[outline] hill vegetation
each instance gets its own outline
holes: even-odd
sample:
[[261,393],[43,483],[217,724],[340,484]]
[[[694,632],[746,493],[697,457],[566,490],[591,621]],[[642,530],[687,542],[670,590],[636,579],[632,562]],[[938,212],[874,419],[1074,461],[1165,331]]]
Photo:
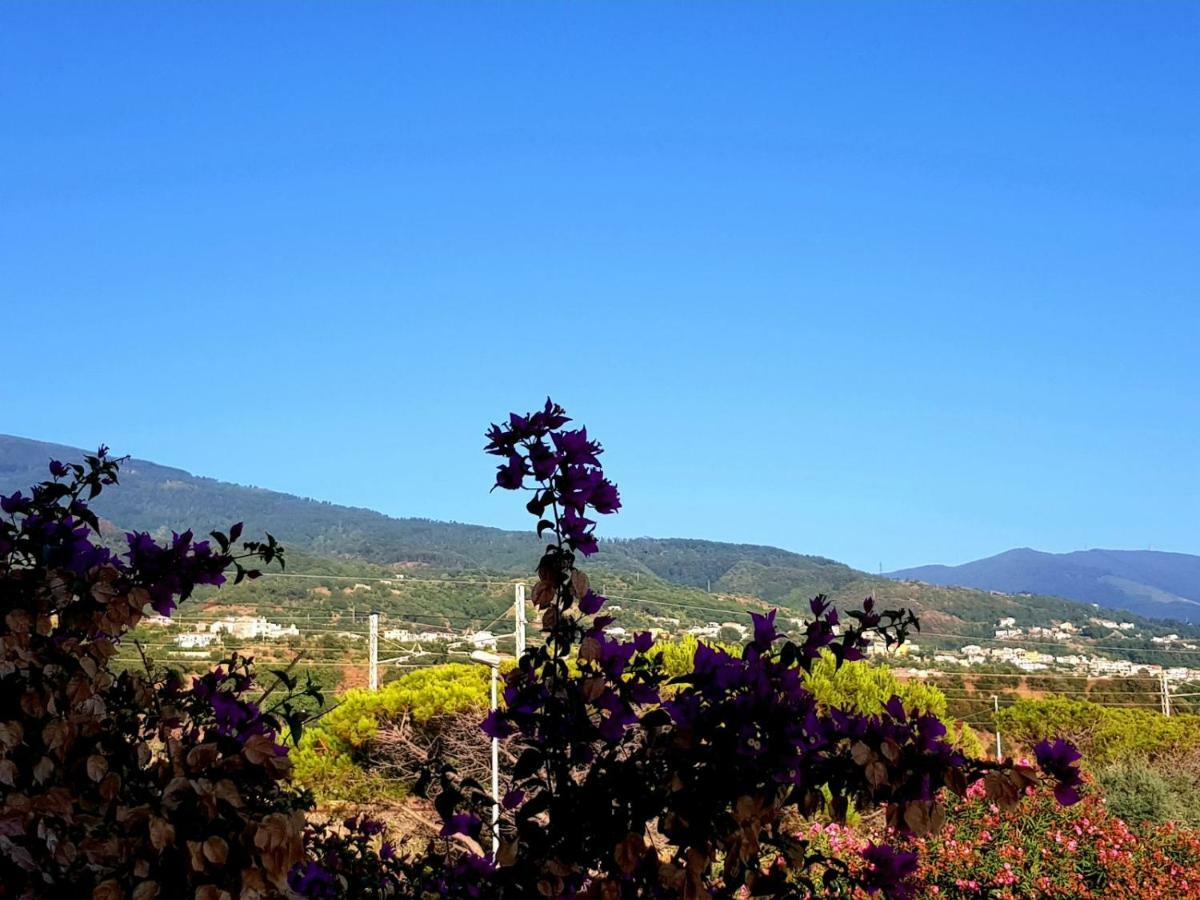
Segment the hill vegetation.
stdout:
[[[121,466],[120,486],[97,498],[96,509],[115,535],[116,528],[146,530],[161,537],[189,526],[205,531],[241,519],[250,533],[270,532],[291,548],[288,572],[223,590],[215,604],[248,612],[269,610],[274,620],[301,626],[318,622],[345,631],[365,631],[364,612],[373,609],[397,621],[465,630],[485,627],[508,609],[514,582],[529,577],[529,560],[537,555],[534,535],[470,524],[385,516],[381,513],[198,476],[149,461],[133,459]],[[1046,595],[995,595],[981,590],[879,578],[826,558],[767,546],[686,539],[639,538],[607,541],[593,571],[598,585],[621,607],[618,616],[626,627],[649,627],[658,619],[678,619],[681,625],[745,620],[745,611],[771,605],[806,614],[810,597],[824,592],[843,608],[874,595],[883,605],[911,607],[922,616],[921,643],[929,648],[990,639],[998,617],[1009,616],[1025,627],[1066,620],[1082,622],[1095,613],[1091,606]],[[82,450],[0,434],[0,493],[26,488],[42,478],[49,458],[81,458]],[[1165,633],[1180,626],[1135,619],[1147,634]],[[214,608],[198,603],[181,621],[213,614]],[[323,638],[330,652],[345,647],[345,641],[333,633]]]

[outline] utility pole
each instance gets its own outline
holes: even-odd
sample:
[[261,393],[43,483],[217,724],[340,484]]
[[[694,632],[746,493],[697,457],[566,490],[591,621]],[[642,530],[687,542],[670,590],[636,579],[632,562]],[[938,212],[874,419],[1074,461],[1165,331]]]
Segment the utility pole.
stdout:
[[525,585],[522,583],[515,586],[515,652],[518,660],[522,657],[526,648],[526,616]]
[[992,695],[994,710],[994,724],[996,731],[996,758],[998,762],[1002,760],[1002,747],[1000,729],[998,718],[999,706],[998,695]]
[[1168,681],[1165,672],[1160,675],[1161,681],[1161,700],[1162,712],[1165,717],[1170,717],[1171,713],[1171,705]]
[[374,691],[378,690],[379,685],[378,672],[378,634],[379,616],[378,612],[372,612],[369,617],[369,690]]

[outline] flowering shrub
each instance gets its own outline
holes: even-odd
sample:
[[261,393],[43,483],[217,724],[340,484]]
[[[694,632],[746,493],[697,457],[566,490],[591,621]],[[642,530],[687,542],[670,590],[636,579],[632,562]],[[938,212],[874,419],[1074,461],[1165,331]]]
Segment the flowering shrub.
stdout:
[[384,825],[361,814],[347,819],[338,827],[327,824],[310,836],[308,844],[310,859],[292,870],[289,876],[289,887],[302,896],[327,900],[342,897],[351,897],[357,900],[380,900],[400,895],[404,876],[394,845],[383,837]]
[[282,562],[276,541],[244,543],[241,556],[232,551],[242,526],[199,542],[187,531],[163,547],[143,533],[126,534],[126,552],[121,555],[98,542],[98,521],[88,502],[117,479],[118,465],[103,448],[83,465],[50,462],[50,478],[31,491],[0,497],[0,820],[0,896],[90,896],[96,900],[194,897],[198,899],[278,897],[302,854],[305,798],[287,786],[290,763],[281,739],[302,728],[301,694],[315,694],[283,671],[257,700],[253,670],[238,656],[188,685],[178,674],[146,666],[144,672],[113,672],[108,665],[122,636],[150,607],[166,616],[199,585],[220,585],[231,568],[237,580],[258,575],[242,561]]
[[[698,643],[690,672],[670,679],[648,633],[620,643],[604,633],[612,619],[575,560],[598,551],[594,516],[618,511],[620,495],[601,470],[601,447],[582,429],[568,431],[566,412],[548,400],[542,409],[489,429],[487,451],[501,457],[495,487],[527,491],[538,535],[548,537],[531,600],[541,611],[545,643],[529,649],[505,679],[504,708],[487,716],[483,728],[492,737],[508,737],[518,758],[507,778],[495,860],[471,855],[446,864],[446,846],[431,845],[424,856],[409,860],[407,888],[414,896],[557,897],[718,897],[793,894],[839,883],[903,898],[917,865],[914,854],[883,844],[868,844],[852,865],[784,826],[787,816],[885,804],[889,825],[898,833],[924,834],[937,830],[945,816],[945,788],[964,794],[968,783],[983,775],[989,795],[1008,806],[1039,778],[1030,766],[969,760],[946,739],[946,728],[935,715],[906,709],[896,696],[874,714],[821,705],[806,684],[805,675],[826,652],[836,664],[861,658],[869,632],[896,644],[918,623],[906,610],[878,611],[869,599],[843,623],[826,597],[814,598],[804,641],[780,641],[773,612],[753,615],[754,636],[739,655]],[[428,771],[424,783],[438,782],[444,836],[461,835],[488,843],[492,802],[478,782],[457,779],[449,765]],[[1068,747],[1046,744],[1044,763],[1068,802],[1078,778]]]
[[1107,811],[1101,797],[1091,792],[1077,805],[1062,807],[1048,791],[1033,792],[1019,810],[1006,810],[987,800],[981,785],[971,787],[965,799],[952,803],[947,827],[936,836],[913,840],[909,846],[919,854],[920,863],[916,882],[924,896],[970,899],[985,895],[1000,898],[1128,898],[1200,897],[1200,841],[1195,833],[1170,825],[1132,827]]

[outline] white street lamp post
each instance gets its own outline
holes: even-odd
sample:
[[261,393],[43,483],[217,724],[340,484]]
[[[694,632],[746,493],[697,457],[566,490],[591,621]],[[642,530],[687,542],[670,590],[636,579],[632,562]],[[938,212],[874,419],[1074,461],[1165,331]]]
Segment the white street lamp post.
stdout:
[[[498,825],[500,808],[499,791],[498,755],[499,741],[494,736],[491,740],[492,795],[493,799],[492,822],[492,853],[494,859],[498,853],[499,847]],[[498,705],[498,675],[501,658],[497,653],[478,650],[470,654],[471,661],[490,666],[490,709],[494,712]]]

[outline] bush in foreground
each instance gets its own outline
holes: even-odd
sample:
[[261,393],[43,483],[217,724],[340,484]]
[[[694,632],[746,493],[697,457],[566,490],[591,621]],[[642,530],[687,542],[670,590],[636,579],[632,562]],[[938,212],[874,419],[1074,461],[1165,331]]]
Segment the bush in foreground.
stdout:
[[241,525],[201,542],[185,531],[163,547],[141,532],[126,535],[126,552],[120,555],[98,542],[98,522],[88,502],[117,479],[117,463],[102,449],[82,465],[51,462],[49,480],[0,500],[0,744],[0,896],[107,900],[194,897],[198,900],[273,897],[285,892],[288,873],[303,857],[306,797],[290,788],[285,733],[298,734],[303,724],[302,695],[318,696],[281,671],[262,692],[248,663],[237,657],[192,682],[146,663],[144,672],[112,672],[109,664],[123,635],[151,609],[167,616],[200,585],[221,585],[230,569],[237,580],[258,575],[242,561],[270,562],[280,558],[275,541],[245,543],[240,557],[233,550]]
[[[853,864],[826,853],[788,826],[791,817],[826,811],[841,819],[849,807],[886,806],[888,823],[899,835],[936,833],[945,818],[946,791],[965,794],[969,783],[982,779],[989,796],[1009,807],[1039,780],[1031,766],[969,760],[946,739],[947,727],[933,714],[907,710],[896,696],[874,714],[821,705],[804,678],[826,651],[838,663],[860,659],[869,633],[900,642],[917,622],[907,611],[877,611],[870,599],[843,621],[824,597],[815,598],[803,641],[780,641],[772,614],[753,615],[754,637],[739,654],[699,644],[689,673],[670,679],[648,633],[623,643],[606,635],[605,598],[596,593],[575,561],[598,550],[592,515],[615,513],[621,500],[599,465],[600,446],[584,430],[567,430],[565,412],[548,400],[542,409],[491,428],[487,451],[501,457],[495,487],[526,492],[539,537],[548,536],[531,601],[541,610],[545,644],[529,649],[506,679],[504,708],[484,720],[487,734],[508,739],[518,760],[506,781],[502,815],[493,827],[490,798],[478,782],[458,779],[449,765],[427,774],[441,789],[436,803],[445,823],[443,833],[500,845],[496,855],[447,858],[445,846],[431,845],[424,855],[408,860],[408,888],[414,896],[563,897],[593,898],[779,896],[855,887],[896,897],[908,896],[916,855],[885,844],[869,845]],[[1060,802],[1077,801],[1077,752],[1061,741],[1038,747],[1038,763],[1054,782]]]

